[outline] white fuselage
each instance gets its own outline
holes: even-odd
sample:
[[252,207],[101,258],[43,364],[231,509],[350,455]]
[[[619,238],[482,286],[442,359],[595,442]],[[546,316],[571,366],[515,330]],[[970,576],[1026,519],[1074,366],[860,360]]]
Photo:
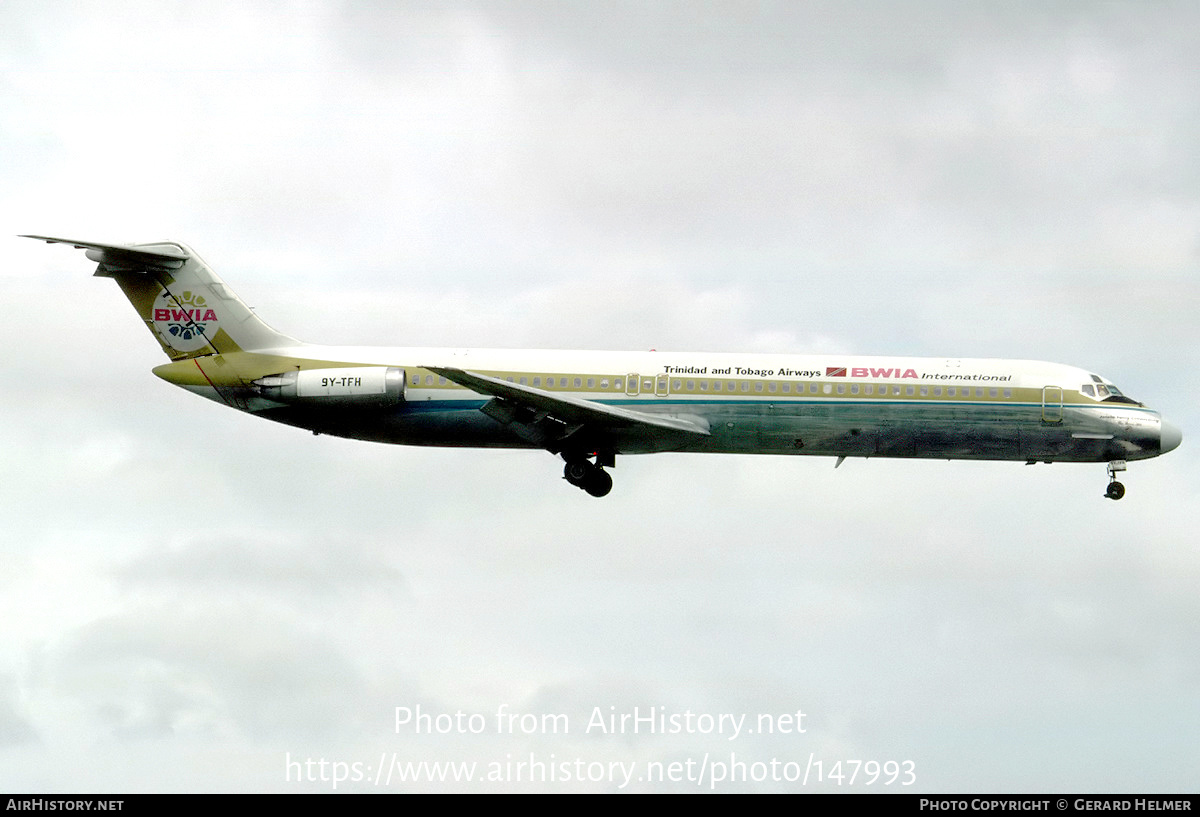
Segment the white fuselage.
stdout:
[[[1111,384],[1079,368],[1044,362],[1013,360],[705,353],[335,347],[301,345],[260,351],[260,355],[297,361],[298,368],[315,372],[352,367],[391,367],[403,371],[403,397],[390,407],[364,409],[338,400],[281,402],[246,393],[238,407],[269,418],[324,433],[383,442],[438,446],[543,447],[480,410],[492,399],[431,371],[429,367],[468,370],[567,400],[588,401],[656,416],[687,419],[707,429],[707,436],[683,438],[634,432],[612,437],[613,455],[671,450],[705,452],[1091,462],[1148,458],[1163,452],[1163,423],[1158,413],[1126,398],[1104,400],[1084,393],[1084,387]],[[193,389],[229,403],[212,388]]]

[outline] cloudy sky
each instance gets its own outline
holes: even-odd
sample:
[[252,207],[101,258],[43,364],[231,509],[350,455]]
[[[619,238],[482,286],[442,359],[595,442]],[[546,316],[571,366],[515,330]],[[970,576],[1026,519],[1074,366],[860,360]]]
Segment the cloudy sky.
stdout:
[[[616,790],[633,767],[632,790],[707,790],[721,764],[749,775],[844,763],[843,789],[925,791],[1194,791],[1200,759],[1200,581],[1195,322],[1200,310],[1200,11],[1172,3],[670,3],[60,2],[9,0],[0,7],[0,357],[0,546],[0,789],[46,791],[331,791],[355,791]],[[163,356],[116,288],[76,251],[14,238],[29,231],[100,241],[185,240],[277,329],[319,343],[848,353],[1050,359],[1098,371],[1184,428],[1185,445],[1165,458],[1131,464],[1123,502],[1104,500],[1104,466],[912,462],[669,455],[620,460],[613,494],[599,502],[566,485],[549,454],[394,448],[309,435],[221,409],[152,377]],[[633,710],[697,718],[690,733],[605,735],[589,719]],[[476,763],[472,782],[374,782],[378,769],[398,763]],[[911,763],[913,785],[849,783],[850,761]],[[839,788],[770,779],[720,782],[720,791]],[[801,711],[804,732],[763,734],[756,719]],[[722,715],[747,718],[740,735],[701,728]],[[550,765],[555,781],[515,779],[529,760]],[[653,763],[679,764],[684,780],[645,780]],[[531,734],[498,728],[497,711],[522,714]],[[395,723],[418,706],[435,733]],[[449,727],[459,711],[482,732]]]

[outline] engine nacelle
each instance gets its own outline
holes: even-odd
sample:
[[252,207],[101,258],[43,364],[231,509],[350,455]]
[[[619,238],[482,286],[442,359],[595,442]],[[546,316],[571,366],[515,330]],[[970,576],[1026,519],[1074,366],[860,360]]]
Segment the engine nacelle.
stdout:
[[282,403],[308,405],[322,407],[383,407],[395,405],[404,400],[405,370],[392,367],[347,367],[300,370],[265,376],[254,381],[252,385],[262,397]]

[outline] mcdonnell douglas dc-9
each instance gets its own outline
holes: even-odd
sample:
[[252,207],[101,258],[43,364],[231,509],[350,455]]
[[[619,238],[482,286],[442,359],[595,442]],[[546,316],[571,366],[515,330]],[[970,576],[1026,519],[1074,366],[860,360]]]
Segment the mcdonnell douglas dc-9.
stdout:
[[837,457],[877,457],[1108,463],[1107,498],[1120,499],[1126,490],[1116,478],[1128,461],[1155,457],[1179,447],[1181,431],[1098,375],[1072,366],[1023,360],[691,353],[338,347],[302,343],[267,326],[188,246],[173,242],[132,245],[101,244],[42,236],[25,236],[82,249],[98,265],[95,275],[114,279],[171,361],[152,370],[160,378],[204,397],[254,415],[323,434],[387,443],[455,447],[543,449],[563,458],[565,480],[596,498],[610,493],[616,456],[665,452],[808,455]]

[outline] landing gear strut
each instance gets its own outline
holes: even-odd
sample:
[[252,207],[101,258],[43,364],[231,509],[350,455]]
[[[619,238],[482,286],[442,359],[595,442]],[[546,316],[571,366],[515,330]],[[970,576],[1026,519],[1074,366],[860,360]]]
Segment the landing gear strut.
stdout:
[[603,469],[602,464],[612,465],[612,457],[606,462],[598,455],[595,464],[584,457],[572,457],[568,459],[564,456],[567,460],[564,469],[564,479],[595,497],[603,497],[611,491],[613,483],[611,475]]
[[1119,500],[1125,495],[1125,486],[1120,482],[1116,480],[1116,473],[1122,471],[1126,471],[1126,463],[1122,460],[1116,460],[1108,463],[1107,470],[1110,480],[1105,495],[1108,499]]

